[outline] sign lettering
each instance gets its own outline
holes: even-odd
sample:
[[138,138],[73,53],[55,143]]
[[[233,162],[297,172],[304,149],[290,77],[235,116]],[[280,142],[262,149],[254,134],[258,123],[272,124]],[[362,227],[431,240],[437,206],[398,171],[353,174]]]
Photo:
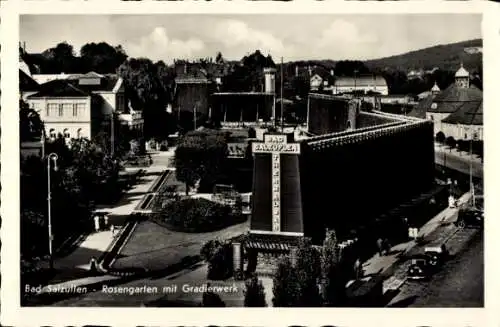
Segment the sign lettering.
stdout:
[[272,155],[271,162],[271,167],[272,205],[272,232],[281,232],[281,173],[281,154],[300,154],[300,144],[296,143],[287,143],[287,139],[286,135],[268,135],[264,135],[264,142],[256,142],[252,144],[252,153],[267,153]]

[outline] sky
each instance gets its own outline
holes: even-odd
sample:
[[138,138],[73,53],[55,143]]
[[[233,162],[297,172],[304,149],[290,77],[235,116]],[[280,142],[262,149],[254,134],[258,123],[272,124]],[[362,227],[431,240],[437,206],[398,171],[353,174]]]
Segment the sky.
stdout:
[[89,42],[106,42],[114,46],[121,45],[130,57],[145,57],[155,61],[160,60],[170,63],[175,59],[195,59],[215,56],[219,50],[227,60],[239,60],[245,55],[259,49],[265,54],[270,54],[275,58],[283,57],[284,61],[322,59],[340,60],[344,59],[359,60],[374,59],[403,53],[431,46],[481,38],[481,15],[475,14],[359,14],[341,15],[297,14],[231,15],[185,14],[157,15],[23,15],[20,19],[20,42],[26,42],[27,52],[40,52],[64,41],[72,45],[77,53],[81,46]]

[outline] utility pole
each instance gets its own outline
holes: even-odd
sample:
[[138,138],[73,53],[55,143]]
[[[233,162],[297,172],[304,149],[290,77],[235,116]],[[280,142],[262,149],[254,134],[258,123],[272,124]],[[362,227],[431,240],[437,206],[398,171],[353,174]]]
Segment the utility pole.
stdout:
[[473,138],[471,138],[470,141],[470,156],[469,171],[470,179],[469,177],[470,188],[472,199],[472,206],[475,207],[475,192],[474,188],[472,171],[473,171],[472,163],[473,161],[472,144]]
[[357,98],[357,76],[358,70],[354,70],[354,97]]
[[196,116],[197,111],[196,104],[194,107],[193,114],[194,130],[196,130],[197,126],[196,118],[197,114]]
[[111,152],[111,157],[114,157],[115,142],[114,139],[115,135],[114,134],[114,114],[112,111],[111,116],[111,125],[110,123],[111,129],[111,149],[110,154]]
[[280,116],[281,122],[280,120],[281,127],[281,131],[282,133],[284,129],[283,124],[284,105],[283,104],[283,57],[281,57],[281,75],[280,86],[281,108],[281,118]]
[[52,230],[51,207],[51,159],[54,163],[54,171],[57,171],[57,163],[58,155],[55,153],[50,153],[47,158],[47,184],[48,190],[47,198],[48,204],[47,203],[48,212],[47,210],[48,223],[48,227],[49,249],[49,266],[52,271],[54,267],[53,248],[53,237]]

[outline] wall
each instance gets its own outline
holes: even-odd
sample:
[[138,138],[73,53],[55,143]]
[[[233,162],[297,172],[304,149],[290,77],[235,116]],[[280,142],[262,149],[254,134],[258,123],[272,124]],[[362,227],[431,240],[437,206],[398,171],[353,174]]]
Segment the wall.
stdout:
[[353,121],[356,111],[356,107],[351,105],[348,99],[333,98],[332,96],[309,95],[308,123],[308,131],[315,135],[319,135],[343,131],[347,129],[350,123],[351,128],[357,124]]
[[[478,140],[483,140],[483,126],[477,125],[464,125],[454,124],[440,123],[441,127],[440,131],[441,131],[445,134],[445,138],[450,136],[458,140],[460,139],[465,140],[469,140],[474,137],[474,134],[476,134]],[[435,129],[435,134],[437,133]]]
[[177,115],[179,111],[193,112],[195,105],[198,115],[208,115],[209,99],[209,84],[178,84],[176,87],[175,110]]
[[[413,197],[431,188],[434,180],[434,153],[432,124],[429,122],[416,127],[367,140],[359,139],[355,142],[339,144],[321,149],[305,146],[300,158],[300,177],[302,188],[305,233],[317,241],[321,241],[326,227],[334,228],[340,236],[347,234],[350,230],[370,223],[380,214]],[[384,232],[373,230],[374,234]]]
[[[70,133],[70,137],[77,137],[79,128],[81,130],[80,137],[90,137],[91,105],[91,97],[81,97],[79,98],[55,98],[27,99],[28,103],[35,111],[39,112],[41,120],[43,121],[45,125],[46,135],[49,136],[52,128],[56,134],[60,133],[63,134],[65,129]],[[57,108],[50,111],[50,115],[47,117],[47,112],[49,105],[56,104]],[[73,116],[73,107],[80,104],[83,107],[78,108],[77,116]],[[60,106],[63,106],[63,115],[59,117],[59,110]]]

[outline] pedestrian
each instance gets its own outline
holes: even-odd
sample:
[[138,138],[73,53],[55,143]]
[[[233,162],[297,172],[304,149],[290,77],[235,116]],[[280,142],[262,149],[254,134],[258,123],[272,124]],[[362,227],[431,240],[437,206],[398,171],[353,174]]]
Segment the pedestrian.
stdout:
[[386,237],[383,242],[384,244],[384,248],[386,255],[389,255],[391,251],[391,246],[388,239]]
[[110,231],[111,231],[113,238],[115,235],[115,228],[113,224],[110,226]]
[[97,270],[97,261],[95,257],[93,257],[90,259],[89,270],[92,272],[96,272]]
[[362,268],[361,263],[359,259],[359,258],[355,260],[354,267],[354,271],[355,279],[357,280],[361,279],[362,275]]
[[379,237],[377,240],[377,244],[379,255],[382,256],[383,254],[383,240]]
[[95,232],[99,232],[100,228],[99,216],[97,215],[95,215],[94,218],[94,222]]

